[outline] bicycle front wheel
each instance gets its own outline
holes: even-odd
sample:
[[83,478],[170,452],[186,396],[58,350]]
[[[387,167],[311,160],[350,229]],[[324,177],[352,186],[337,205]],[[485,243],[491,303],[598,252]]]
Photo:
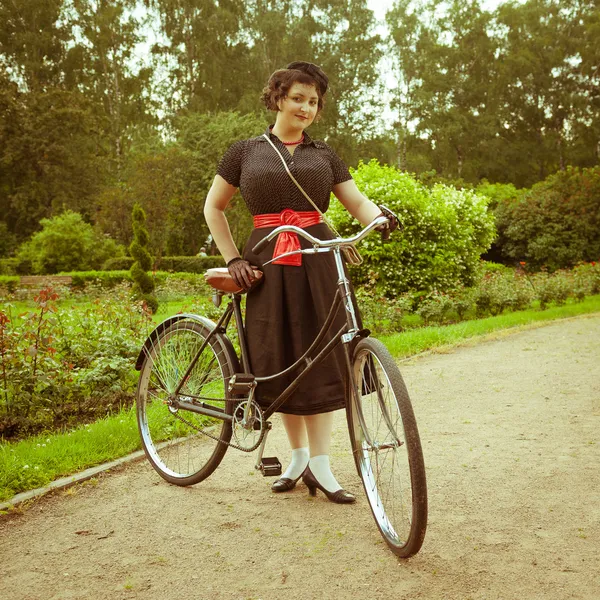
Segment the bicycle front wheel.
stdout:
[[[165,327],[148,346],[142,363],[136,397],[138,424],[144,450],[148,459],[157,472],[168,482],[183,486],[195,484],[209,476],[220,463],[227,449],[232,433],[231,422],[198,414],[190,411],[174,408],[169,401],[209,333],[209,329],[199,323],[181,320]],[[233,404],[227,386],[229,379],[237,370],[237,358],[221,334],[215,334],[204,348],[178,395],[180,400],[217,409],[229,415],[233,414]]]
[[381,534],[392,551],[400,557],[407,558],[417,553],[421,547],[425,536],[427,520],[427,494],[424,461],[416,421],[407,390],[399,370],[385,346],[379,340],[367,338],[360,340],[354,351],[352,363],[354,392],[349,402],[348,417],[349,430],[355,462],[374,517]]

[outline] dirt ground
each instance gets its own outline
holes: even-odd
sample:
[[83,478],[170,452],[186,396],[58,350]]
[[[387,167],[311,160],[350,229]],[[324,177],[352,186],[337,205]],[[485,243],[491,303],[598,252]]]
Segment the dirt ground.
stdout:
[[[356,504],[349,506],[331,504],[321,493],[313,500],[302,483],[291,493],[274,495],[268,488],[272,480],[254,473],[255,456],[230,450],[214,476],[192,488],[169,486],[144,461],[103,476],[97,481],[42,499],[23,511],[0,521],[0,596],[1,600],[108,599],[278,599],[283,598],[475,600],[600,599],[600,316],[591,316],[510,334],[440,354],[426,355],[400,364],[413,400],[423,444],[427,470],[430,510],[428,532],[421,552],[407,561],[395,558],[380,539],[353,466],[343,414],[339,413],[332,455],[335,473],[346,488],[360,493]],[[284,464],[288,455],[282,426],[276,418],[266,455],[277,454]]]

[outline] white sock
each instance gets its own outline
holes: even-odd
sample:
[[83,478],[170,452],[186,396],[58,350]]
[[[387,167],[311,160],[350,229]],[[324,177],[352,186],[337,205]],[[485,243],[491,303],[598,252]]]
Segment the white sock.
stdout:
[[309,465],[311,471],[317,480],[328,492],[332,493],[342,488],[333,475],[330,468],[330,460],[328,455],[318,455],[310,458]]
[[292,456],[291,463],[281,477],[294,480],[301,476],[309,462],[309,451],[308,447],[292,449]]

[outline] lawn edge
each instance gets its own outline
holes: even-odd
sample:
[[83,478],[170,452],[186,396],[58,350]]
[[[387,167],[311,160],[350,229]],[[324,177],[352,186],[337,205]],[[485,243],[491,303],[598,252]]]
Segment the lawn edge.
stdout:
[[474,335],[454,342],[445,344],[431,348],[413,355],[398,358],[394,357],[395,363],[406,363],[424,357],[436,354],[444,354],[449,353],[455,349],[472,346],[481,343],[500,340],[511,335],[526,331],[553,325],[559,322],[571,321],[588,318],[592,318],[600,316],[600,311],[596,311],[567,317],[559,317],[552,319],[531,322],[498,329],[493,331],[478,335]]
[[17,506],[22,503],[37,499],[49,493],[62,490],[90,479],[102,473],[120,466],[141,460],[145,455],[144,450],[138,450],[128,455],[103,464],[91,467],[81,472],[55,480],[48,485],[24,492],[19,493],[9,500],[0,504],[0,511],[11,511]]

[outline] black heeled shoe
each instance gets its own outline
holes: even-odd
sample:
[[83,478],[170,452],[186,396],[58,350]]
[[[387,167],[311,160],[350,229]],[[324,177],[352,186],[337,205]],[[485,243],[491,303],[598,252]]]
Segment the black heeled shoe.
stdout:
[[289,491],[295,487],[297,483],[303,476],[306,471],[304,471],[299,477],[295,479],[285,478],[280,478],[273,482],[271,489],[272,491],[277,493]]
[[344,489],[340,489],[332,493],[326,490],[318,481],[308,466],[307,468],[302,476],[303,481],[307,486],[311,496],[315,496],[317,489],[321,490],[327,497],[331,501],[335,503],[353,503],[356,501],[356,497],[352,494]]

